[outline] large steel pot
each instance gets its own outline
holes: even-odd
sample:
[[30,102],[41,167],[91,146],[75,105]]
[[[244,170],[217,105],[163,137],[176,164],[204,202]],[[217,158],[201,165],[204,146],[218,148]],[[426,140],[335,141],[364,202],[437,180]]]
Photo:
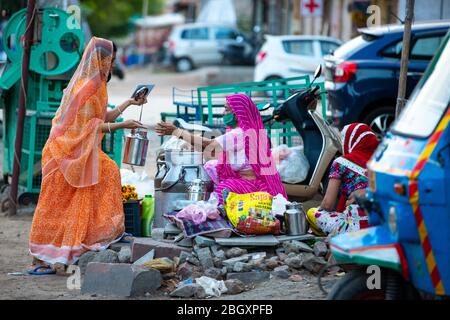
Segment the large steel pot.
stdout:
[[162,215],[176,210],[176,204],[178,200],[187,200],[189,188],[194,180],[199,179],[204,183],[206,195],[205,197],[207,200],[213,189],[213,183],[203,168],[203,156],[201,152],[182,150],[166,150],[157,157],[157,172],[155,178],[155,215],[153,227],[165,227],[165,220]]

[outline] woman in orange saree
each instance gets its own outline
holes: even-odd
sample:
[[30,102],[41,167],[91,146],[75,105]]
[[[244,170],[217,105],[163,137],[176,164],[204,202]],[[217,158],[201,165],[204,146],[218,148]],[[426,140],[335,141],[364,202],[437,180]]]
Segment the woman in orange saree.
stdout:
[[41,191],[32,224],[28,249],[33,257],[33,265],[58,264],[69,265],[75,263],[82,254],[91,250],[97,251],[106,249],[110,244],[120,240],[124,233],[124,215],[122,202],[120,172],[117,164],[101,150],[101,140],[106,132],[122,128],[134,129],[142,126],[138,121],[129,120],[114,124],[115,119],[130,105],[145,103],[130,99],[111,111],[107,111],[107,87],[115,57],[115,47],[111,41],[94,37],[90,41],[76,70],[64,93],[61,103],[52,122],[51,132],[42,152],[42,180]]

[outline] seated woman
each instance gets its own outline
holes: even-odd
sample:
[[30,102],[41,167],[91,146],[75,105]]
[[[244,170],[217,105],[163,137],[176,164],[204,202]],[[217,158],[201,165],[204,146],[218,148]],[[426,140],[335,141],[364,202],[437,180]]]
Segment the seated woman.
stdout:
[[[313,232],[318,235],[322,236],[332,234],[332,235],[357,230],[368,227],[368,217],[365,211],[355,203],[354,196],[364,194],[368,184],[368,179],[366,175],[366,165],[379,143],[377,138],[369,126],[361,123],[353,123],[345,127],[341,133],[343,142],[343,155],[334,161],[330,170],[329,179],[329,183],[323,200],[319,208],[311,208],[307,213],[307,219]],[[336,211],[333,211],[335,204],[339,200]]]
[[191,134],[187,131],[176,128],[173,124],[162,122],[156,127],[156,132],[160,135],[172,135],[180,137],[192,145],[197,151],[204,151],[204,156],[214,158],[205,164],[205,169],[211,177],[215,184],[215,190],[219,199],[219,203],[223,204],[228,192],[242,194],[256,192],[267,192],[274,196],[280,194],[287,198],[286,193],[272,158],[269,141],[259,111],[251,99],[243,94],[235,94],[226,97],[224,116],[224,123],[229,127],[225,134],[214,139],[209,139]]

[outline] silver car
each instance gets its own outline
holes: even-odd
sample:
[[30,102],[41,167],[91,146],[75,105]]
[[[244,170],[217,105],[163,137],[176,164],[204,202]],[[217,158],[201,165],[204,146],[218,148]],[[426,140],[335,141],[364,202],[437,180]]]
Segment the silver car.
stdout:
[[219,24],[194,23],[176,26],[169,37],[167,44],[167,49],[172,62],[176,67],[177,71],[184,72],[191,70],[197,66],[218,64],[222,63],[223,58],[220,49],[230,43],[235,42],[240,35],[239,31],[232,26]]

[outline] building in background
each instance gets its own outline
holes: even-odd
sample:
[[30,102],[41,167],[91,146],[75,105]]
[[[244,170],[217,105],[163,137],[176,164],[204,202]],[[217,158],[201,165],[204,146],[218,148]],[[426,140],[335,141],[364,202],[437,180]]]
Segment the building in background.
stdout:
[[[371,5],[379,5],[381,15],[381,24],[401,23],[398,18],[403,20],[405,16],[405,6],[406,0],[235,0],[235,2],[246,3],[252,2],[250,11],[253,15],[252,19],[253,25],[260,26],[264,33],[279,35],[288,34],[321,35],[332,36],[346,41],[357,35],[357,28],[365,27],[368,15],[367,8]],[[450,0],[415,0],[415,21],[450,19]],[[238,10],[238,22],[243,13]]]

